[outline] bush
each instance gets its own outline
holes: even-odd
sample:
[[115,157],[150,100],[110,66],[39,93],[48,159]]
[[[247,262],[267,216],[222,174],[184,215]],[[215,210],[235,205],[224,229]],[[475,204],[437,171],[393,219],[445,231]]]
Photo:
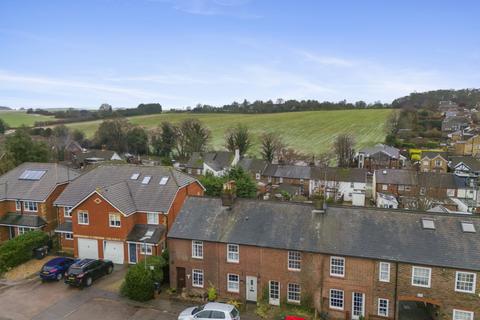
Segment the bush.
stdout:
[[121,294],[129,298],[130,299],[143,302],[144,301],[148,301],[154,297],[154,282],[153,278],[152,273],[148,268],[146,270],[144,264],[140,263],[129,268],[126,276],[121,288]]
[[[147,267],[151,272],[153,281],[156,282],[162,283],[164,279],[164,267],[168,264],[162,256],[149,256],[146,261]],[[153,271],[152,269],[153,266]]]
[[210,283],[210,285],[207,290],[208,296],[208,301],[214,302],[217,298],[217,291],[215,287]]
[[47,234],[41,231],[31,231],[7,241],[0,246],[0,274],[31,259],[34,249],[41,246],[47,245],[49,238]]

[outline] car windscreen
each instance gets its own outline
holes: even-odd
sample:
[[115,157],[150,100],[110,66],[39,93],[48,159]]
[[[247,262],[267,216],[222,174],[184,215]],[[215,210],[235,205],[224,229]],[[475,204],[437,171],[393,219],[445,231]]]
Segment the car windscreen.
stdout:
[[201,305],[203,306],[199,306],[195,307],[192,311],[192,314],[195,314],[203,310],[205,306],[206,305]]
[[46,266],[43,266],[42,270],[45,271],[50,271],[54,269],[58,269],[57,268],[56,266],[50,266],[44,265]]
[[68,273],[70,274],[77,275],[83,272],[83,269],[79,267],[70,267]]
[[235,308],[233,308],[231,312],[230,313],[230,314],[232,318],[233,319],[237,317],[239,313],[239,311]]

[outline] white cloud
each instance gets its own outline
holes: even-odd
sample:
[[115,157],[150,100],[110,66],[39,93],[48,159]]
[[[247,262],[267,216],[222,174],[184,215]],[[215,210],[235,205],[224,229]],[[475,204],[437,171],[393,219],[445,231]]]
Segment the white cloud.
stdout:
[[296,52],[303,57],[306,61],[315,63],[321,65],[325,66],[346,67],[350,67],[355,65],[355,62],[353,61],[338,57],[318,55],[307,51],[299,51],[297,50]]

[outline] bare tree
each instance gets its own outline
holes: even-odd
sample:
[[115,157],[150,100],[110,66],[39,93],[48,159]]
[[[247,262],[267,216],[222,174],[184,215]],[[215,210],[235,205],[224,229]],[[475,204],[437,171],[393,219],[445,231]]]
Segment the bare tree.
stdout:
[[350,167],[352,164],[354,156],[354,147],[355,143],[353,137],[348,134],[341,134],[336,137],[333,148],[335,152],[337,159],[337,163],[339,167]]
[[261,150],[262,158],[266,161],[271,162],[276,158],[284,147],[284,145],[280,137],[275,133],[264,133],[261,138]]

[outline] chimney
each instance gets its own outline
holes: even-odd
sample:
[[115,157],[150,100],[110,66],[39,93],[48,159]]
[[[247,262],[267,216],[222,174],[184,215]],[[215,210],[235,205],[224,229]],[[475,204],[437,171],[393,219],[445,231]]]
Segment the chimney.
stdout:
[[231,180],[224,183],[223,186],[222,195],[221,193],[222,206],[228,207],[232,207],[236,197],[236,185],[234,180]]

